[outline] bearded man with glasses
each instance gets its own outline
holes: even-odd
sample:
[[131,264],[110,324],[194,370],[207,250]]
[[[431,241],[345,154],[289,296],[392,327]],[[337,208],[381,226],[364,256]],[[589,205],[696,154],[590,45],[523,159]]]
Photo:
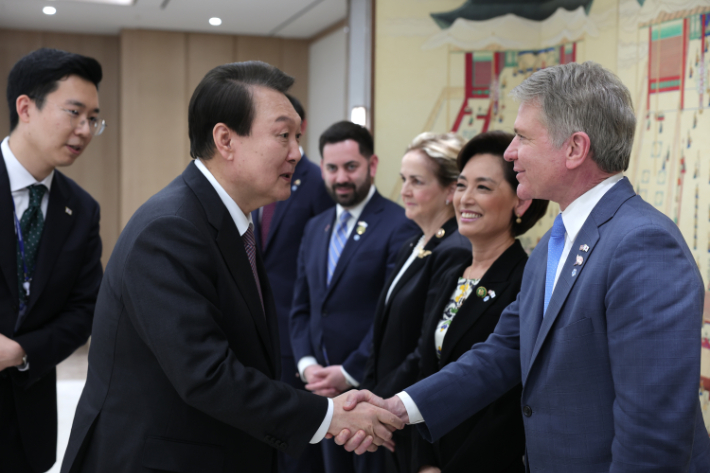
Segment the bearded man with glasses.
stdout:
[[91,330],[94,307],[102,275],[99,229],[99,205],[90,195],[55,168],[70,165],[82,154],[93,138],[103,132],[106,123],[99,116],[98,85],[102,78],[102,68],[96,60],[72,53],[43,48],[26,55],[15,64],[8,78],[7,97],[10,114],[10,134],[0,145],[0,325],[0,472],[45,472],[55,463],[57,436],[56,365],[86,342]]

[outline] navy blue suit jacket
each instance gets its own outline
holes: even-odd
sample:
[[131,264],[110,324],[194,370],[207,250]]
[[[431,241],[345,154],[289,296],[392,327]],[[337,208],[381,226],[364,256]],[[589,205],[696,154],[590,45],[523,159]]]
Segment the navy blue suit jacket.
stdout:
[[[336,214],[335,208],[330,209],[313,218],[307,225],[299,254],[298,273],[290,322],[291,343],[296,362],[305,356],[314,356],[322,366],[341,365],[355,380],[362,381],[370,346],[372,325],[378,299],[388,277],[395,265],[397,253],[406,240],[420,230],[407,219],[402,208],[376,192],[364,208],[359,220],[367,223],[367,230],[361,236],[353,229],[338,261],[330,285],[326,284],[328,250]],[[323,347],[327,353],[326,361]]]
[[252,212],[257,246],[261,252],[266,272],[273,290],[280,337],[281,356],[292,356],[292,352],[288,327],[294,287],[297,275],[297,261],[299,248],[306,224],[313,217],[334,206],[334,202],[326,191],[319,166],[311,162],[304,153],[295,170],[292,179],[292,193],[288,199],[277,203],[271,223],[268,238],[264,249],[261,244],[262,232],[259,210]]
[[[18,318],[18,291],[16,253],[17,240],[14,229],[13,204],[8,175],[3,158],[0,152],[0,266],[0,333],[18,342],[27,354],[31,368],[23,373],[11,368],[0,373],[4,383],[8,378],[12,384],[15,408],[26,457],[35,471],[47,471],[56,460],[57,433],[56,365],[85,343],[91,331],[94,307],[102,277],[101,256],[102,248],[99,232],[100,205],[72,180],[56,170],[53,178],[44,226],[38,250],[35,270],[27,312],[15,331]],[[0,409],[6,408],[0,401]]]
[[[529,257],[518,298],[504,311],[492,336],[434,375],[407,389],[426,421],[419,429],[426,439],[437,439],[522,380],[523,385],[522,402],[529,468],[533,472],[585,473],[598,472],[710,472],[710,441],[702,419],[698,395],[700,364],[700,332],[705,290],[696,263],[675,223],[638,197],[627,179],[623,179],[610,189],[597,204],[582,227],[563,266],[544,318],[543,305],[549,231]],[[579,255],[583,264],[575,265]]]

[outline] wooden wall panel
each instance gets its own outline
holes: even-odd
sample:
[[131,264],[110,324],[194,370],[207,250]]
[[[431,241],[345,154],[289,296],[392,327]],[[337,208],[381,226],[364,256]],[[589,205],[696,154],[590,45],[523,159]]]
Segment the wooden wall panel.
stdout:
[[141,30],[124,30],[121,34],[120,88],[121,118],[121,203],[120,208],[121,224],[125,225],[137,208],[150,197],[164,187],[184,170],[188,152],[184,138],[187,132],[187,107],[185,103],[187,74],[187,34]]
[[[108,124],[105,132],[99,137],[94,138],[88,148],[72,166],[60,170],[73,179],[96,199],[101,207],[101,236],[103,244],[102,262],[106,264],[120,231],[118,210],[119,202],[119,129],[118,72],[119,42],[116,36],[32,32],[8,30],[0,30],[0,90],[5,93],[9,71],[19,58],[40,47],[51,47],[81,54],[95,58],[101,63],[103,71],[103,79],[99,87],[99,97],[102,116]],[[4,138],[9,128],[9,117],[6,103],[3,99],[0,114],[0,139]]]
[[270,37],[246,36],[237,36],[236,45],[236,55],[233,61],[242,62],[240,61],[258,60],[268,63],[276,67],[281,68],[282,52],[282,39]]
[[[203,34],[191,34],[187,34],[187,79],[185,101],[185,114],[187,114],[189,102],[193,92],[206,73],[215,67],[223,64],[233,62],[235,54],[234,49],[234,41],[232,36],[225,35]],[[186,166],[191,159],[189,155],[189,137],[186,132],[184,137],[188,154],[185,161]]]
[[[307,119],[308,115],[309,51],[309,42],[304,40],[283,40],[282,45],[282,49],[281,70],[297,79],[289,92],[300,101],[306,111]],[[308,150],[308,128],[301,140],[301,145],[304,150]],[[317,141],[318,137],[312,138]]]

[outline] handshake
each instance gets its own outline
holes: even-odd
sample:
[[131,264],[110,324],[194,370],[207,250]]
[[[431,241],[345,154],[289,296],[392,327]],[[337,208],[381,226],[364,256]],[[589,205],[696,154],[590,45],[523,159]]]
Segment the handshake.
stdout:
[[403,403],[397,396],[384,400],[366,390],[359,391],[353,390],[334,398],[334,413],[326,438],[335,437],[336,444],[343,445],[346,450],[360,455],[368,451],[374,452],[378,446],[383,446],[391,451],[395,451],[392,439],[392,432],[401,429],[410,421]]

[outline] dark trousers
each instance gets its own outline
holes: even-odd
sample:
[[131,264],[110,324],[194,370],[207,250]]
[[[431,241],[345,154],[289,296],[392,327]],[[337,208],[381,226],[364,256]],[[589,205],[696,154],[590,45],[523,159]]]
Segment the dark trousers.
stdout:
[[389,452],[383,447],[378,448],[377,452],[367,452],[362,455],[357,455],[352,452],[347,452],[343,447],[336,444],[333,439],[326,439],[321,442],[323,449],[323,455],[326,473],[385,473],[385,454]]
[[[325,473],[323,460],[322,449],[319,444],[314,444],[308,446],[298,459],[281,452],[278,455],[278,469],[279,473]],[[293,356],[282,356],[281,361],[282,371],[281,376],[281,380],[295,388],[304,390],[305,385],[298,376],[298,371]]]
[[0,472],[15,473],[37,473],[32,469],[28,463],[20,435],[20,430],[15,407],[14,396],[11,382],[6,373],[0,372]]

